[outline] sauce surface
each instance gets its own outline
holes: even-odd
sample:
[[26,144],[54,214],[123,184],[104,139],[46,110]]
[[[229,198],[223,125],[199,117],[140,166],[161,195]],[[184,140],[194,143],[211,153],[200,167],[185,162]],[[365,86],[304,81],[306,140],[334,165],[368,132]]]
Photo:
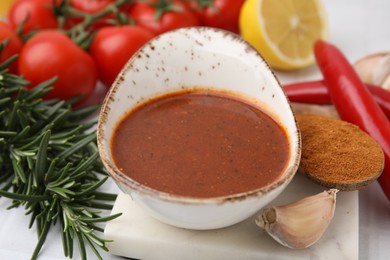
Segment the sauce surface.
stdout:
[[111,148],[115,164],[125,174],[137,182],[163,192],[190,197],[207,198],[230,195],[257,189],[267,185],[279,177],[285,168],[290,157],[288,140],[284,130],[269,116],[257,108],[229,95],[211,92],[189,92],[164,96],[149,102],[128,113],[118,125],[115,130],[111,141]]

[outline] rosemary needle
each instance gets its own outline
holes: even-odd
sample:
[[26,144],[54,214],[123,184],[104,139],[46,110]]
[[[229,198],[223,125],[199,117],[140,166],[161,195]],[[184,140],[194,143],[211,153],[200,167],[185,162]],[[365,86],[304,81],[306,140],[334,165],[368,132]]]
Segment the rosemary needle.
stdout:
[[[82,259],[86,259],[86,246],[89,246],[99,259],[102,259],[97,248],[107,251],[106,243],[111,242],[96,235],[104,230],[100,227],[95,225],[96,222],[107,222],[117,217],[121,214],[106,217],[101,215],[99,209],[111,209],[115,195],[99,192],[98,189],[108,178],[98,155],[96,144],[96,134],[92,127],[94,123],[83,123],[84,119],[95,112],[98,107],[91,107],[76,111],[69,106],[73,101],[45,100],[41,97],[51,90],[51,85],[55,82],[54,78],[43,83],[31,90],[26,88],[27,82],[22,78],[16,75],[9,74],[7,68],[17,57],[13,57],[0,65],[0,196],[11,200],[11,208],[23,206],[27,214],[31,216],[29,227],[36,225],[38,233],[38,241],[35,249],[32,253],[32,260],[37,258],[45,242],[48,233],[53,225],[57,224],[61,225],[64,255],[73,258],[73,243],[78,244],[79,249]],[[0,50],[4,48],[6,41],[0,44]]]

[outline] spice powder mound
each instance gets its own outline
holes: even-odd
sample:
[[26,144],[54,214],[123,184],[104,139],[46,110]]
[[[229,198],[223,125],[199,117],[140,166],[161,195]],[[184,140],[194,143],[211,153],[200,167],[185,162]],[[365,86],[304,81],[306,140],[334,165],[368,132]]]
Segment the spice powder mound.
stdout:
[[297,116],[297,120],[301,131],[302,141],[302,154],[300,168],[307,176],[315,182],[325,187],[334,188],[341,190],[356,190],[366,186],[373,181],[377,179],[383,170],[384,164],[384,155],[382,150],[378,143],[367,134],[354,125],[341,120],[323,116],[311,114],[302,114]]

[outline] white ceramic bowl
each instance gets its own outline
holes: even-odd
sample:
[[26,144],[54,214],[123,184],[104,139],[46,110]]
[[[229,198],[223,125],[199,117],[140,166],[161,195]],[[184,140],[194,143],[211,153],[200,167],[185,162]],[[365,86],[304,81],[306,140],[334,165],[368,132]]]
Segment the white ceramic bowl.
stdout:
[[[172,31],[157,37],[141,48],[129,61],[117,78],[106,97],[101,110],[98,126],[98,144],[100,155],[105,166],[122,191],[130,195],[135,202],[153,217],[171,225],[191,229],[212,229],[225,227],[239,222],[251,216],[279,195],[287,186],[295,174],[300,160],[301,148],[300,134],[290,105],[277,79],[269,67],[256,50],[238,36],[222,30],[200,27],[193,27]],[[290,157],[287,168],[280,178],[270,185],[259,189],[223,197],[202,199],[177,196],[157,191],[142,185],[128,177],[119,170],[113,162],[110,147],[110,142],[113,130],[125,113],[141,103],[161,95],[182,90],[183,86],[187,89],[206,88],[233,92],[258,104],[282,126],[286,129],[290,145]]]

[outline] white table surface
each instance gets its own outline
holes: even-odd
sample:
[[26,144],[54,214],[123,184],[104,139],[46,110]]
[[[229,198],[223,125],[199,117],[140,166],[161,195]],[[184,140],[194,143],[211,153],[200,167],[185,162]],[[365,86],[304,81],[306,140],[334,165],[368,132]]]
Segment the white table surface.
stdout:
[[[348,59],[352,62],[367,54],[379,51],[390,51],[390,0],[323,0],[329,18],[330,28],[330,41],[335,44],[344,52]],[[377,182],[359,192],[359,259],[390,259],[390,203],[385,197]],[[0,259],[29,259],[37,241],[36,228],[28,229],[29,216],[25,216],[23,209],[5,210],[10,203],[3,197],[0,201]],[[41,252],[39,259],[64,259],[59,227],[53,228]],[[296,72],[283,73],[275,72],[282,83],[286,83],[304,80],[319,79],[321,76],[316,66]],[[115,185],[110,181],[103,188],[108,191],[118,191]],[[103,259],[122,259],[108,253],[102,252]],[[89,259],[96,259],[92,252],[88,251]],[[79,259],[76,244],[74,259]]]

